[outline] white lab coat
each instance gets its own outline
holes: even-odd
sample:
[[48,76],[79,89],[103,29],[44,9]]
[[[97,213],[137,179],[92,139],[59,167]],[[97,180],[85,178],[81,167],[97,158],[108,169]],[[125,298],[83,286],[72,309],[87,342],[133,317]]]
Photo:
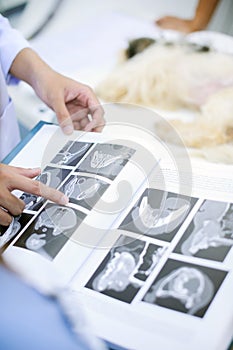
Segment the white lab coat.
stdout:
[[15,112],[13,104],[8,94],[7,88],[7,84],[16,83],[19,81],[9,74],[10,68],[14,59],[19,52],[24,48],[29,46],[28,42],[24,39],[20,33],[11,27],[7,19],[0,15],[0,161],[15,147],[20,140],[20,135]]

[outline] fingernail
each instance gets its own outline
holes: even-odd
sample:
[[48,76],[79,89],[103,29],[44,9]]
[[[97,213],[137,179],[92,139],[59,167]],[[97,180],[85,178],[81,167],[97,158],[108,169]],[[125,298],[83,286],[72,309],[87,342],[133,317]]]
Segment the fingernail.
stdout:
[[62,128],[62,129],[65,134],[69,135],[73,133],[73,129],[74,130],[72,125],[67,125]]
[[63,205],[67,205],[69,202],[69,198],[65,195],[63,195],[60,199],[60,204]]

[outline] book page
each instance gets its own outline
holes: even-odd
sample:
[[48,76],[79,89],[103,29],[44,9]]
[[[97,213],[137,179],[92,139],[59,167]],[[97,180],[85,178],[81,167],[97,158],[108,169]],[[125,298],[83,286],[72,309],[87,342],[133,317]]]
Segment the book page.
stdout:
[[63,276],[64,285],[67,283],[88,258],[94,247],[98,246],[99,242],[108,229],[116,227],[116,221],[126,209],[135,194],[145,181],[148,173],[153,172],[157,165],[158,161],[154,156],[153,159],[147,157],[140,145],[123,138],[114,137],[102,134],[74,132],[70,137],[63,135],[58,127],[45,125],[22,150],[10,164],[28,167],[42,167],[42,174],[36,179],[47,185],[58,189],[67,195],[70,201],[67,206],[61,206],[31,194],[14,191],[16,195],[25,202],[25,211],[18,217],[14,218],[9,228],[1,227],[1,246],[12,240],[5,253],[6,257],[14,254],[20,255],[23,262],[23,255],[39,254],[53,264]]
[[[194,339],[188,349],[205,348],[222,349],[227,348],[232,336],[233,304],[230,296],[233,282],[233,259],[232,216],[233,204],[228,202],[201,199],[164,191],[157,188],[145,188],[129,209],[127,214],[120,223],[118,229],[111,231],[83,268],[77,274],[72,282],[73,289],[79,293],[89,311],[97,333],[108,340],[130,349],[150,348],[152,344],[164,349],[185,349],[190,338]],[[108,248],[112,238],[111,247]]]
[[109,341],[129,349],[151,348],[152,344],[164,349],[187,349],[188,341],[190,349],[204,348],[213,349],[227,349],[232,337],[233,313],[233,304],[230,296],[233,282],[233,246],[231,217],[232,209],[232,166],[205,162],[200,159],[188,159],[178,150],[169,150],[169,145],[153,148],[150,143],[148,147],[152,152],[155,148],[159,163],[156,171],[147,176],[147,180],[136,194],[125,212],[118,219],[118,228],[109,230],[82,269],[78,271],[72,281],[72,286],[88,309],[96,333]]
[[[160,142],[142,131],[125,129],[112,126],[101,134],[76,132],[72,137],[64,137],[57,127],[49,125],[42,128],[15,158],[11,164],[28,167],[41,166],[43,170],[40,180],[67,193],[70,198],[70,204],[62,208],[41,198],[31,198],[27,193],[15,193],[26,201],[25,212],[16,220],[12,232],[15,236],[4,254],[10,260],[14,254],[27,267],[28,261],[37,263],[39,257],[56,267],[62,275],[62,283],[70,284],[84,304],[96,334],[112,343],[131,349],[151,348],[151,344],[164,349],[187,349],[187,341],[190,349],[205,348],[212,349],[227,348],[232,336],[233,316],[232,286],[233,280],[232,219],[232,167],[227,165],[206,164],[200,160],[186,160],[182,154],[171,152],[168,147],[162,147]],[[6,234],[1,227],[1,238]]]

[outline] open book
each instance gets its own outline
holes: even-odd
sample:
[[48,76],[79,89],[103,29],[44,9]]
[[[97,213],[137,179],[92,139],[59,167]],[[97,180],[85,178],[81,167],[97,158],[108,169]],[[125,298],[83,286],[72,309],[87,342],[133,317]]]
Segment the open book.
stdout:
[[130,141],[128,132],[104,133],[100,134],[76,132],[70,136],[64,136],[56,125],[43,125],[10,164],[28,167],[41,166],[43,170],[38,180],[66,193],[70,199],[68,206],[59,206],[41,198],[17,191],[17,195],[25,201],[25,209],[21,216],[15,218],[9,228],[0,227],[0,244],[9,243],[4,253],[6,257],[12,254],[22,261],[35,260],[39,257],[56,267],[61,274],[64,285],[69,284],[83,302],[96,334],[116,346],[128,349],[196,349],[227,349],[231,341],[233,332],[233,191],[231,166],[224,166],[219,170],[218,165],[191,164],[193,175],[185,173],[186,186],[182,187],[177,179],[175,167],[171,167],[163,157],[163,151],[154,139],[151,152],[148,137],[143,142],[139,135]]

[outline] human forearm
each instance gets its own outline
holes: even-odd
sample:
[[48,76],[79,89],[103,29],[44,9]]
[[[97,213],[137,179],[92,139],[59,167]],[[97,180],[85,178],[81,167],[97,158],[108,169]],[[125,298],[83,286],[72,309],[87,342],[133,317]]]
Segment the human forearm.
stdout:
[[36,52],[29,48],[24,48],[26,49],[21,50],[15,58],[10,68],[10,73],[17,78],[26,82],[30,85],[36,90],[40,80],[46,80],[48,75],[52,72],[52,69],[40,58]]
[[200,0],[198,3],[196,10],[195,15],[192,21],[193,31],[198,30],[205,29],[209,22],[214,12],[216,7],[219,2],[219,0]]

